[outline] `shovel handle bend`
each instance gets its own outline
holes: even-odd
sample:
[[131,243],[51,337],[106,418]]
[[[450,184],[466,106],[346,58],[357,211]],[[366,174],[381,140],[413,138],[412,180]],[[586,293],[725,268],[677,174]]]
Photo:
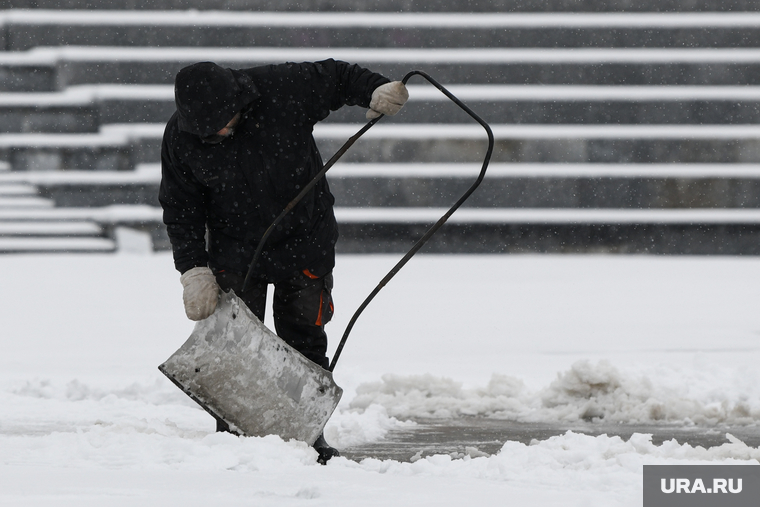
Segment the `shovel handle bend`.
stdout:
[[488,139],[488,146],[481,170],[475,182],[459,199],[417,242],[401,260],[393,267],[356,311],[350,321],[338,346],[328,369],[332,372],[341,354],[349,334],[358,318],[363,311],[379,292],[412,257],[466,200],[480,184],[484,178],[494,147],[494,136],[489,125],[444,87],[424,72],[417,70],[409,73],[401,80],[405,84],[414,74],[422,77],[439,90],[477,122],[485,129]]

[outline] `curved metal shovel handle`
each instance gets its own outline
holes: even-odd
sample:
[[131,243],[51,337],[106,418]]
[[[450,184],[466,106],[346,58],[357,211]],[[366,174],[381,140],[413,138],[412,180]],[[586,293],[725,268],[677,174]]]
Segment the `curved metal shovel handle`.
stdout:
[[255,252],[244,281],[242,292],[245,292],[256,270],[257,264],[267,240],[275,228],[281,221],[303,198],[317,183],[336,162],[363,134],[382,118],[382,115],[371,120],[353,136],[347,140],[344,144],[302,190],[293,200],[289,202],[283,211],[278,215],[270,226],[266,230],[261,239]]
[[475,182],[460,198],[422,237],[397,264],[393,267],[356,311],[349,323],[328,369],[333,371],[349,335],[358,317],[379,292],[411,258],[466,200],[482,182],[492,154],[494,145],[494,137],[490,126],[469,108],[440,84],[422,71],[412,71],[405,76],[402,81],[404,85],[413,75],[420,75],[438,89],[484,128],[488,137],[488,146],[481,170]]

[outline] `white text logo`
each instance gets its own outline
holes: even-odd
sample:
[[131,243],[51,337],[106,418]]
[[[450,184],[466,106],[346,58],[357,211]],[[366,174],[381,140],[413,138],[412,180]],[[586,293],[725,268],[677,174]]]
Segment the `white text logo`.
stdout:
[[713,493],[740,493],[742,490],[742,479],[733,479],[713,478],[712,487],[706,487],[702,479],[698,478],[692,483],[689,479],[683,478],[669,478],[671,479],[661,478],[661,491],[666,494],[673,493],[704,493],[708,494]]

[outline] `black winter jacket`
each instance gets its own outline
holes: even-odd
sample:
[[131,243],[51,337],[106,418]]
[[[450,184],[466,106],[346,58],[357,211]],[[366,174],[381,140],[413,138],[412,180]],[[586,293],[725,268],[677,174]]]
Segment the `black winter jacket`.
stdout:
[[[182,273],[196,266],[208,266],[215,270],[230,270],[245,275],[260,239],[268,226],[323,166],[312,132],[315,124],[343,105],[368,107],[373,89],[390,80],[358,66],[339,61],[328,60],[314,63],[272,65],[241,70],[223,69],[213,64],[212,79],[188,84],[181,71],[174,86],[178,110],[167,123],[162,144],[162,178],[159,197],[173,251],[176,268]],[[273,283],[306,268],[319,276],[334,267],[334,247],[338,233],[333,211],[334,199],[324,177],[287,216],[267,240],[256,274]],[[200,137],[219,131],[241,110],[245,113],[233,136],[217,144],[204,143]]]

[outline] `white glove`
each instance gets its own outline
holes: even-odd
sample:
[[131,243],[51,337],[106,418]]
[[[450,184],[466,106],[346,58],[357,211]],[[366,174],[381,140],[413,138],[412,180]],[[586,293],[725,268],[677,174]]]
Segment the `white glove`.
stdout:
[[220,290],[215,277],[210,268],[206,267],[196,267],[187,271],[181,275],[180,280],[184,288],[183,295],[183,300],[186,314],[189,319],[195,321],[203,320],[211,315],[214,311],[217,305],[219,290]]
[[383,115],[393,116],[401,109],[408,99],[409,95],[406,86],[400,81],[394,81],[380,86],[375,89],[371,97],[370,108],[366,114],[366,119],[373,119]]

